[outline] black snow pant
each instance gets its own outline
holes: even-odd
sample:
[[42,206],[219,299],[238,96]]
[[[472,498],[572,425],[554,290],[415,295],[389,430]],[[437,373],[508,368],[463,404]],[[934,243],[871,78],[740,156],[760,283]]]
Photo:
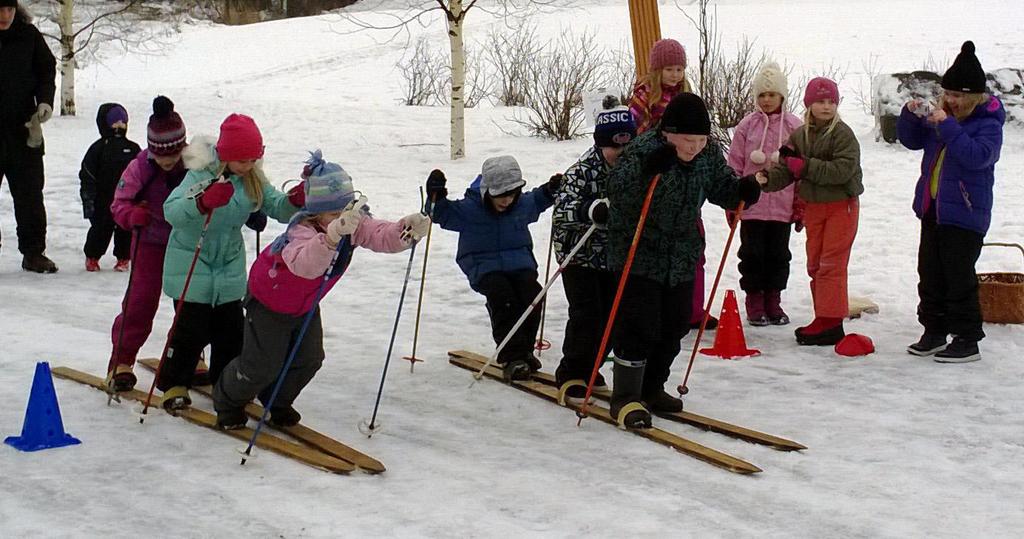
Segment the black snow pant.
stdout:
[[741,289],[747,292],[754,292],[786,289],[790,270],[791,252],[789,246],[792,224],[783,222],[758,220],[742,220],[740,226],[741,245],[738,252]]
[[[562,350],[563,356],[555,376],[560,384],[572,379],[589,380],[595,361],[617,287],[617,277],[614,272],[575,265],[569,265],[563,270],[562,277],[563,286],[568,303],[568,317]],[[604,353],[608,355],[611,351],[609,346]]]
[[13,131],[5,129],[0,131],[0,185],[6,177],[13,202],[19,251],[24,255],[35,255],[42,254],[46,247],[45,241],[47,220],[43,197],[44,178],[43,157],[43,148],[29,148],[26,143],[28,130]]
[[918,320],[927,332],[944,335],[953,334],[970,341],[980,341],[984,336],[978,293],[978,284],[975,265],[979,257],[983,242],[983,235],[958,226],[937,224],[933,210],[922,219],[920,242],[918,255],[919,293]]
[[[266,405],[284,365],[295,344],[304,321],[307,315],[293,316],[272,311],[251,296],[245,303],[244,339],[241,354],[227,365],[215,386],[213,396],[216,411],[225,411],[241,408],[258,396],[261,402]],[[290,407],[303,389],[313,378],[322,365],[325,355],[323,347],[323,334],[319,307],[317,307],[304,334],[287,373],[271,407],[278,408]]]
[[123,229],[115,223],[108,204],[98,204],[93,215],[89,220],[91,225],[87,233],[84,249],[84,253],[87,258],[99,259],[105,254],[113,237],[114,248],[113,253],[118,260],[130,258],[131,232]]
[[646,362],[642,391],[644,396],[652,395],[662,390],[670,375],[670,368],[681,347],[681,340],[688,333],[691,314],[694,281],[689,281],[670,286],[642,276],[630,275],[621,299],[614,330],[614,350],[617,357],[635,364]]
[[211,346],[209,369],[210,380],[215,383],[226,365],[240,353],[242,348],[243,323],[242,304],[241,299],[216,306],[202,303],[185,302],[177,322],[165,362],[156,385],[162,392],[176,386],[191,387],[191,381],[201,353],[207,345]]
[[[487,273],[476,283],[475,290],[484,295],[492,329],[492,336],[497,346],[502,342],[542,288],[537,281],[538,275],[535,270],[519,270],[517,271]],[[511,360],[523,358],[533,353],[540,320],[540,310],[535,308],[502,350],[496,359],[499,364],[504,364]]]

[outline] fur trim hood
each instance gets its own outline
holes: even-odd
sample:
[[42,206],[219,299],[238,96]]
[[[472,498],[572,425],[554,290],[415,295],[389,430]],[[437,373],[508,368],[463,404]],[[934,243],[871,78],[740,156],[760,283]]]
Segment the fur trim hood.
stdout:
[[186,168],[195,171],[208,170],[215,174],[220,166],[220,163],[216,153],[216,139],[210,136],[204,135],[194,137],[182,152],[182,158]]

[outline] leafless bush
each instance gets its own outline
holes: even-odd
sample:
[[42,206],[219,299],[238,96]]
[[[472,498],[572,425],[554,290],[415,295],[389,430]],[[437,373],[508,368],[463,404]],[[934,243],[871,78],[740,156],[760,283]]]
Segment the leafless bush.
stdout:
[[586,33],[578,36],[566,31],[557,40],[549,42],[540,54],[536,54],[527,64],[524,81],[526,116],[516,114],[510,120],[525,127],[535,136],[549,137],[559,140],[568,140],[579,136],[586,120],[582,105],[584,92],[604,85],[603,55],[596,43],[594,34]]
[[713,112],[715,122],[723,131],[734,127],[748,114],[754,110],[754,103],[751,94],[752,83],[762,65],[766,61],[767,55],[765,51],[755,52],[754,44],[745,37],[738,47],[735,57],[727,58],[716,45],[711,58],[711,68],[705,75],[708,79],[705,100],[709,108]]
[[853,97],[856,104],[861,107],[862,111],[866,114],[876,116],[875,97],[873,94],[873,82],[880,73],[881,69],[879,62],[880,55],[876,54],[871,54],[867,60],[862,61],[863,75],[857,88],[853,93]]
[[638,79],[636,64],[631,51],[624,42],[619,48],[608,52],[607,67],[605,78],[611,88],[617,89],[621,92],[620,100],[623,105],[628,104],[634,87]]
[[[479,48],[472,48],[466,47],[465,54],[466,77],[464,83],[464,100],[466,108],[474,108],[480,103],[490,98],[493,93],[493,80],[486,71],[486,63]],[[450,69],[448,70],[445,77],[440,81],[436,90],[437,104],[449,105],[451,80]]]
[[541,47],[538,43],[536,25],[529,23],[523,23],[514,27],[506,27],[501,30],[490,30],[484,46],[484,54],[496,79],[494,91],[499,104],[506,106],[523,106],[526,100],[525,91],[527,67],[540,51]]
[[418,39],[411,55],[407,58],[399,61],[396,66],[401,76],[400,85],[403,91],[402,104],[409,106],[419,106],[432,105],[439,102],[439,95],[446,95],[445,84],[450,81],[450,71],[447,60],[431,47],[428,39],[424,36]]

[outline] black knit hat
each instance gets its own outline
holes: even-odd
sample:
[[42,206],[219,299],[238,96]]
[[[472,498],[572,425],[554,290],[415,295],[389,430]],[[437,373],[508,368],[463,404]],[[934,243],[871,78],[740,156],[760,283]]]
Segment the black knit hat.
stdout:
[[972,41],[965,41],[962,46],[961,51],[956,58],[953,64],[944,74],[940,83],[943,89],[968,93],[982,93],[986,91],[986,75],[975,53],[975,46]]
[[677,95],[670,101],[663,114],[660,126],[661,131],[674,134],[709,135],[711,126],[709,114],[705,103],[701,97],[691,93],[685,92]]
[[18,4],[17,0],[0,0],[0,7],[16,7],[19,5]]

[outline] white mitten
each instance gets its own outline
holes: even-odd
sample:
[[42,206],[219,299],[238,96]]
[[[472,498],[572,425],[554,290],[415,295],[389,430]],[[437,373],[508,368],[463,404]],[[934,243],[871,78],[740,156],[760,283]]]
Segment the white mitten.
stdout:
[[404,227],[401,236],[402,241],[413,242],[418,241],[426,235],[430,229],[431,223],[430,218],[420,213],[414,213],[402,218],[400,222]]
[[49,104],[45,103],[40,103],[37,108],[37,116],[40,124],[45,123],[52,117],[53,112],[52,108]]
[[326,235],[328,243],[332,246],[337,246],[343,236],[351,235],[355,232],[364,216],[363,210],[366,203],[365,197],[361,197],[360,199],[354,202],[352,207],[344,211],[334,220],[327,227]]

